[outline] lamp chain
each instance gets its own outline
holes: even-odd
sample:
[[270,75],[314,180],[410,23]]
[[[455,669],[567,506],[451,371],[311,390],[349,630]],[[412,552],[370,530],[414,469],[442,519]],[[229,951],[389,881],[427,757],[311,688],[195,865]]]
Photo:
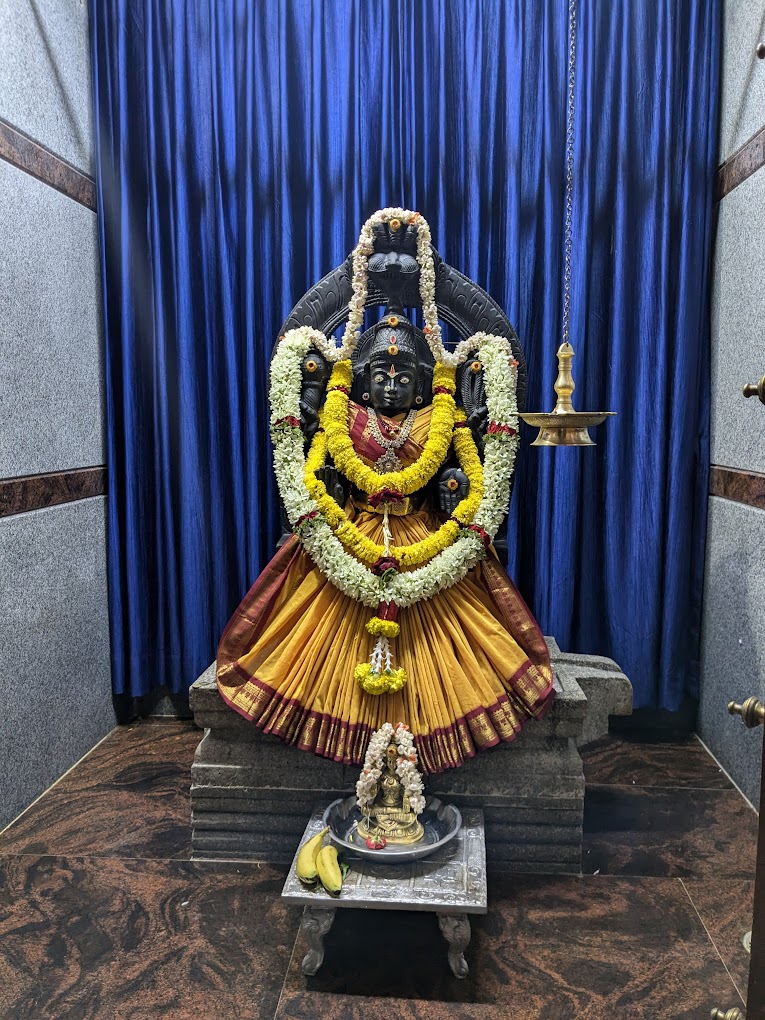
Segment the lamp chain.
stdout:
[[563,343],[569,343],[572,270],[571,266],[572,244],[574,150],[575,82],[576,56],[576,0],[569,0],[568,69],[567,97],[566,152],[565,217],[564,240],[564,290],[562,336]]

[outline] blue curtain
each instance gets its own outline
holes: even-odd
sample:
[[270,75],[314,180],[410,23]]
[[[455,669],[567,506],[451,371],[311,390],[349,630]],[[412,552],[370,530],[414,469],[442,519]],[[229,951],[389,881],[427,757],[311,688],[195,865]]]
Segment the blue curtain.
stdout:
[[[179,692],[211,661],[225,621],[274,550],[280,526],[267,431],[267,364],[276,332],[292,305],[309,286],[344,259],[371,211],[392,204],[419,209],[428,218],[442,256],[492,293],[516,325],[529,361],[529,408],[550,410],[561,326],[565,120],[568,4],[562,0],[240,0],[90,0],[106,348],[110,602],[115,692],[140,695],[162,682]],[[696,690],[708,461],[708,266],[717,108],[720,14],[717,0],[579,0],[572,322],[578,407],[620,412],[596,433],[596,449],[522,449],[510,525],[510,569],[542,625],[564,648],[613,656],[633,679],[636,705],[675,709]]]

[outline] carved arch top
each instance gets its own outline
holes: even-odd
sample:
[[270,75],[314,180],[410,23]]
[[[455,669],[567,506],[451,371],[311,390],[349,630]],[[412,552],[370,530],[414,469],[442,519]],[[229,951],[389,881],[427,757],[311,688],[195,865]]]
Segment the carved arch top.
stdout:
[[[436,302],[439,318],[453,328],[461,338],[466,338],[477,332],[493,333],[504,337],[509,341],[518,365],[517,402],[520,411],[525,408],[527,374],[525,358],[516,332],[501,307],[487,292],[456,269],[443,262],[434,249],[433,254],[436,273]],[[348,306],[352,293],[350,256],[344,263],[325,276],[306,292],[295,305],[280,330],[279,335],[298,326],[309,326],[330,335],[347,320]],[[402,291],[402,302],[409,307],[421,307],[421,301],[415,280]],[[389,297],[370,281],[366,306],[385,306]]]

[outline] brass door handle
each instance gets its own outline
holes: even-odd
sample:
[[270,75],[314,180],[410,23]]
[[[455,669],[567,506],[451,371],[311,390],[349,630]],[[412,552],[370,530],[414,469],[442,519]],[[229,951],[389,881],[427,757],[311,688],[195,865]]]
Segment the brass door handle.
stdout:
[[762,403],[765,404],[765,375],[763,375],[757,383],[750,383],[744,384],[742,390],[744,397],[748,398],[756,395]]
[[744,704],[738,704],[732,701],[728,705],[728,711],[730,715],[740,715],[744,724],[747,728],[752,728],[765,723],[765,705],[756,696],[751,696],[742,703]]
[[716,1008],[711,1011],[711,1020],[745,1020],[745,1016],[740,1009],[736,1007],[733,1007],[726,1012]]

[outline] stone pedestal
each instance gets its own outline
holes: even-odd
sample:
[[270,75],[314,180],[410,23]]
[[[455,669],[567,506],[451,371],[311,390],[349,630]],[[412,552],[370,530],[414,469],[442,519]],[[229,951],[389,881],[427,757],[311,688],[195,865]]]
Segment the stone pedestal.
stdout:
[[[517,872],[580,873],[585,779],[578,747],[607,733],[609,715],[627,715],[631,713],[632,685],[611,659],[561,653],[555,641],[548,637],[557,695],[545,720],[530,723],[512,744],[502,745],[473,759],[462,767],[428,779],[426,791],[463,808],[481,808],[485,816],[487,860]],[[214,664],[191,686],[190,701],[196,723],[205,730],[192,766],[192,843],[194,859],[290,860],[314,808],[353,791],[360,767],[344,766],[289,747],[275,737],[266,735],[229,708],[217,693]]]
[[[309,889],[298,879],[296,871],[297,849],[282,892],[284,902],[305,906],[300,928],[310,948],[300,965],[304,975],[313,977],[321,967],[324,956],[324,939],[332,924],[338,908],[434,912],[437,916],[440,930],[448,945],[448,963],[455,977],[464,980],[469,970],[464,954],[471,937],[470,914],[487,914],[487,884],[484,823],[481,811],[474,808],[464,813],[462,826],[451,841],[427,857],[407,863],[387,864],[350,854],[350,869],[343,882],[339,897],[331,895],[319,886]],[[307,825],[300,846],[322,830],[322,808],[317,808]],[[395,966],[405,966],[408,961],[402,960],[394,964],[392,955],[388,962]]]

